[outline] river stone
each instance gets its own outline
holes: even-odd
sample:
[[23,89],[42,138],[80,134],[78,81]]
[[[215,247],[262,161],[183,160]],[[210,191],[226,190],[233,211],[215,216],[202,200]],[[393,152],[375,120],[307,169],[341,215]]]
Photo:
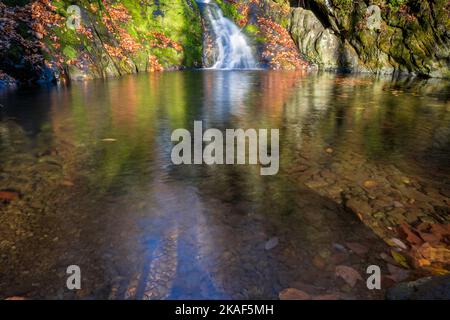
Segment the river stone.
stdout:
[[353,252],[361,256],[366,254],[368,252],[368,248],[366,246],[359,244],[361,243],[353,242],[347,242],[346,244],[349,249]]
[[345,203],[345,207],[356,213],[359,213],[370,214],[372,211],[373,210],[368,203],[362,200],[355,198],[351,198]]
[[307,293],[303,291],[293,288],[287,288],[280,292],[279,297],[280,300],[310,300],[311,298],[311,296]]
[[450,300],[450,275],[444,275],[446,276],[426,277],[415,281],[397,284],[397,285],[387,290],[386,298],[390,300]]
[[274,248],[278,245],[279,241],[277,237],[274,237],[270,239],[266,242],[265,246],[265,250],[270,250]]

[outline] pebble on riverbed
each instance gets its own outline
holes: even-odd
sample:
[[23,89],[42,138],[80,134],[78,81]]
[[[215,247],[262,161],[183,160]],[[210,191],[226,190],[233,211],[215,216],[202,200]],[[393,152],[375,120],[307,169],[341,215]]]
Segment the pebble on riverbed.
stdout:
[[274,248],[278,245],[279,241],[277,237],[274,237],[270,239],[266,242],[265,246],[265,250],[269,251],[270,250]]

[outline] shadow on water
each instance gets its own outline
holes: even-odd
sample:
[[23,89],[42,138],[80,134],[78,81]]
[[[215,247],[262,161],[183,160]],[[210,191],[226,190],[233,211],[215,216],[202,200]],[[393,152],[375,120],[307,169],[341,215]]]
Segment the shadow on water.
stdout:
[[[127,77],[106,82],[96,81],[46,91],[9,93],[1,97],[1,104],[6,106],[0,124],[0,186],[20,192],[20,200],[0,205],[0,232],[3,236],[0,248],[0,296],[22,295],[47,298],[175,299],[184,298],[277,298],[279,292],[288,287],[300,287],[315,295],[332,293],[344,298],[381,298],[383,293],[367,290],[362,280],[352,289],[335,275],[335,267],[342,264],[351,266],[364,275],[368,264],[387,265],[378,257],[387,247],[350,212],[345,211],[339,199],[323,191],[341,189],[340,180],[363,174],[362,170],[395,166],[416,177],[448,183],[448,174],[440,169],[450,154],[448,125],[449,117],[448,100],[435,92],[445,92],[441,85],[431,82],[403,83],[369,77],[339,76],[328,74],[306,75],[289,72],[245,71],[193,71],[160,73]],[[275,128],[280,130],[280,172],[275,176],[260,176],[258,166],[236,165],[213,166],[199,165],[174,166],[170,161],[172,131],[178,128],[192,129],[194,120],[202,119],[205,128]],[[83,290],[74,293],[65,289],[66,266],[77,263],[83,270]],[[347,243],[359,243],[368,248],[368,253],[358,255],[341,248]],[[332,146],[332,155],[323,151]]]

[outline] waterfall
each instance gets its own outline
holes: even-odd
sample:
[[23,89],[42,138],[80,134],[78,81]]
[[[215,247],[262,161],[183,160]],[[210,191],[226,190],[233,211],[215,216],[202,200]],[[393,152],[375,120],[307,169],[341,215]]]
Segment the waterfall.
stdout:
[[214,63],[211,69],[252,69],[257,68],[257,64],[252,52],[251,48],[248,44],[244,35],[238,27],[230,20],[223,16],[222,11],[216,3],[210,3],[211,0],[198,0],[196,1],[204,6],[204,16],[210,25],[211,26],[215,41],[215,48],[217,53],[214,59]]

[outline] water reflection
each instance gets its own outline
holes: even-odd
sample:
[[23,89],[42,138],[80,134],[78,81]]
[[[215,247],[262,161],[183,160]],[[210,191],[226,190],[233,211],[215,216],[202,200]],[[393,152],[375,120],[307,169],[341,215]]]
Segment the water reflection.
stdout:
[[[379,298],[381,293],[368,292],[361,283],[350,289],[333,275],[336,264],[348,264],[362,272],[369,263],[385,264],[377,258],[386,247],[361,222],[341,208],[342,194],[357,194],[364,179],[375,176],[386,182],[386,190],[393,193],[396,176],[408,176],[418,181],[422,189],[432,190],[436,204],[443,205],[440,195],[448,192],[450,182],[447,162],[450,155],[450,112],[448,82],[376,79],[372,77],[343,77],[330,74],[309,75],[292,72],[243,71],[199,71],[157,73],[102,82],[75,83],[71,87],[3,93],[0,127],[0,189],[16,190],[21,200],[0,206],[0,231],[2,235],[0,297],[20,294],[49,298],[275,298],[283,288],[301,284],[317,295],[331,293],[345,297]],[[192,129],[194,120],[204,120],[204,128],[280,128],[280,173],[273,177],[260,176],[258,166],[173,166],[170,160],[170,133],[177,128]],[[65,265],[75,264],[82,266],[86,287],[82,292],[75,293],[64,291]],[[358,256],[337,252],[332,245],[351,241],[365,244],[369,249],[368,255]],[[269,239],[277,239],[278,245],[269,251],[265,247]]]

